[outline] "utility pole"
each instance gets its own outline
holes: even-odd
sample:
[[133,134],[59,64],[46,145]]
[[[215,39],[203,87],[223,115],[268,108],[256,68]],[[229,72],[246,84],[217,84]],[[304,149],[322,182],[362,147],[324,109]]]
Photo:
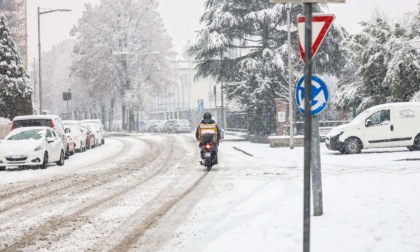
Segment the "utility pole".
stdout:
[[293,98],[292,91],[293,93],[292,86],[292,79],[291,52],[291,36],[290,32],[291,28],[290,14],[291,10],[291,3],[287,3],[287,19],[288,39],[288,72],[289,90],[289,131],[290,141],[289,146],[290,144],[290,149],[294,149],[294,140],[293,109]]

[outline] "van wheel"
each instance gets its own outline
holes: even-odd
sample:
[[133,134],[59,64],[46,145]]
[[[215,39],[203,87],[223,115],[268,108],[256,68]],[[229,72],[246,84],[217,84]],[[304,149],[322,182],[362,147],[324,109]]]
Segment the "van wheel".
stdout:
[[420,148],[420,134],[419,134],[415,137],[413,146],[409,146],[407,147],[410,151],[419,150]]
[[361,152],[362,146],[362,145],[359,139],[355,138],[350,138],[345,141],[345,149],[347,154],[356,154]]

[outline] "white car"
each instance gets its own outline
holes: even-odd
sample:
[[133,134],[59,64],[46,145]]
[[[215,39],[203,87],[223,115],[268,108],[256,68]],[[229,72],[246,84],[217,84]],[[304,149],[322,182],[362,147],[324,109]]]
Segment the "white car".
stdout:
[[64,119],[63,124],[64,125],[66,134],[70,135],[73,139],[75,143],[75,147],[76,151],[81,152],[85,151],[86,149],[86,131],[82,129],[82,124],[80,121],[74,120],[65,120]]
[[70,154],[67,147],[67,138],[65,134],[64,127],[62,123],[61,117],[57,115],[24,115],[22,116],[17,116],[12,120],[12,124],[11,128],[12,130],[18,128],[24,127],[47,126],[53,128],[62,140],[64,144],[65,154],[65,159],[69,158]]
[[99,141],[97,144],[97,145],[101,145],[105,143],[105,135],[104,126],[101,121],[102,120],[96,119],[86,119],[81,121],[83,122],[81,123],[94,124],[96,129],[97,129],[97,134],[96,134]]
[[90,147],[97,147],[101,145],[102,144],[103,136],[101,130],[97,127],[100,127],[95,123],[87,123],[82,121],[82,125],[83,125],[86,127],[93,133],[94,137],[94,144]]
[[54,162],[61,166],[64,165],[65,153],[65,149],[62,141],[57,132],[53,129],[49,127],[21,127],[23,128],[18,128],[11,131],[0,144],[0,171],[10,167],[39,167],[43,169],[47,168],[48,164]]

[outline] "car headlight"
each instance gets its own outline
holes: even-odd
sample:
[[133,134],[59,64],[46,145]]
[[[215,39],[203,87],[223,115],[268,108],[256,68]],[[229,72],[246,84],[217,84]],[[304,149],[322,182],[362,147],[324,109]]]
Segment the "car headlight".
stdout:
[[34,150],[35,151],[40,151],[42,149],[42,145],[37,146]]

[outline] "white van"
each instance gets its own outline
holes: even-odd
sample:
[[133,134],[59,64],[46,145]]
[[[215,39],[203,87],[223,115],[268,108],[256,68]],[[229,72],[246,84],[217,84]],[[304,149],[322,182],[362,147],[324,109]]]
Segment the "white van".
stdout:
[[374,148],[397,147],[406,147],[410,150],[420,149],[420,102],[403,102],[401,103],[391,103],[374,106],[362,112],[348,124],[344,124],[334,128],[330,131],[326,138],[326,145],[328,149],[338,151],[349,154],[359,153],[363,149]]

